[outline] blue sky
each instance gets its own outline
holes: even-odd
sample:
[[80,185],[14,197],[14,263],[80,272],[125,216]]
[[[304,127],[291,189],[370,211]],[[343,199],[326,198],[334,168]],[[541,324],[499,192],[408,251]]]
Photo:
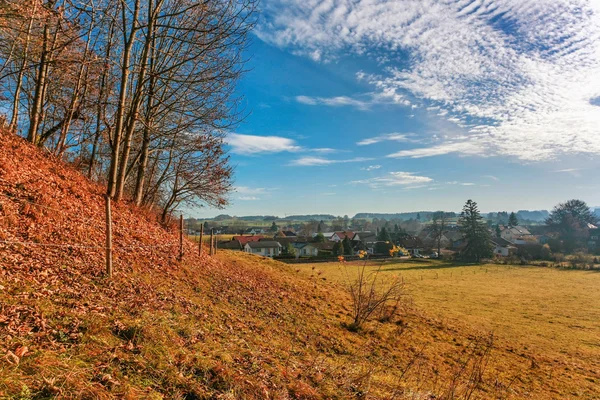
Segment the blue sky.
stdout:
[[260,20],[248,52],[250,70],[237,88],[250,115],[227,139],[236,173],[230,207],[224,210],[198,209],[192,213],[203,218],[224,212],[232,215],[329,213],[339,215],[361,212],[394,212],[444,209],[458,211],[469,197],[477,201],[484,211],[552,208],[557,202],[579,197],[594,207],[600,203],[600,5],[590,0],[482,0],[470,1],[398,0],[389,2],[368,0],[263,0]]

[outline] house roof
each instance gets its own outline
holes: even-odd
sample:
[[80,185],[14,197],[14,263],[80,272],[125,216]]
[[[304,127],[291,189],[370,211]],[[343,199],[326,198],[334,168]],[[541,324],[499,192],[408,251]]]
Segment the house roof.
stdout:
[[275,241],[253,241],[255,242],[250,242],[246,243],[246,245],[253,249],[260,248],[278,248],[282,247],[280,243]]
[[258,241],[263,238],[265,237],[261,235],[253,235],[251,236],[234,236],[233,235],[232,240],[238,240],[242,245],[242,246],[249,242],[254,242]]
[[424,245],[423,244],[420,238],[416,237],[406,237],[400,240],[400,245],[408,249],[409,248],[420,248]]
[[[321,232],[321,233],[326,239],[330,239],[335,233],[336,232]],[[314,235],[313,233],[313,237],[317,236],[318,234],[319,233],[315,233]]]
[[324,250],[327,251],[332,251],[335,244],[335,242],[328,241],[330,242],[325,241],[327,242],[319,243],[311,243],[307,244],[310,245],[322,251]]
[[351,239],[354,237],[355,233],[351,231],[336,231],[335,233],[337,236],[343,240],[346,236],[347,237],[350,239]]
[[519,226],[517,226],[509,228],[509,231],[514,235],[518,236],[527,235],[531,235],[530,231],[527,229],[523,227]]
[[241,250],[243,246],[242,245],[240,241],[236,240],[230,240],[228,241],[219,241],[217,247],[220,249]]
[[497,245],[501,247],[514,247],[514,244],[511,242],[505,239],[501,238],[492,238],[491,241],[492,243]]
[[295,237],[297,236],[296,233],[288,230],[284,231],[283,230],[283,234],[287,237]]
[[369,243],[377,241],[376,237],[378,236],[373,232],[366,231],[364,232],[355,232],[355,235],[358,235],[361,241],[367,243]]

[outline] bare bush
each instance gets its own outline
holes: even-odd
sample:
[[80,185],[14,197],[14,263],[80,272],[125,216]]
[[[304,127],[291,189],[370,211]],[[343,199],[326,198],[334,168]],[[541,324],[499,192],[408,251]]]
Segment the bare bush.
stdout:
[[[343,265],[346,278],[346,287],[352,300],[352,323],[348,325],[349,329],[355,331],[360,330],[364,324],[372,317],[376,317],[381,321],[389,321],[399,312],[402,301],[406,295],[404,283],[397,277],[392,277],[390,280],[388,275],[382,274],[382,267],[381,263],[375,270],[369,270],[366,259],[356,272],[356,276],[350,271],[351,267],[344,263],[343,258],[339,258]],[[361,253],[362,257],[366,255]]]

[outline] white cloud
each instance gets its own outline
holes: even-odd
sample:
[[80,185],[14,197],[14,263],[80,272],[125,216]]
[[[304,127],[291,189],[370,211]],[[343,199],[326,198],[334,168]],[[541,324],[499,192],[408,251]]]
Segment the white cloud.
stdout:
[[334,164],[345,163],[350,163],[370,161],[373,160],[372,158],[358,157],[350,159],[341,160],[329,159],[318,157],[306,156],[292,161],[289,165],[296,166],[325,166]]
[[475,183],[466,182],[450,181],[451,182],[446,182],[447,185],[452,185],[469,186],[475,186]]
[[570,173],[580,171],[583,169],[579,168],[569,168],[567,169],[563,169],[554,171],[554,172],[563,173]]
[[[380,66],[380,71],[367,73],[359,71],[355,77],[363,83],[370,84],[379,95],[415,98],[426,106],[439,107],[438,114],[447,120],[456,122],[473,139],[478,139],[478,152],[467,146],[453,148],[452,153],[505,155],[524,160],[552,159],[564,154],[600,154],[600,26],[600,2],[595,0],[410,0],[380,1],[364,0],[274,0],[265,7],[265,21],[257,29],[260,39],[325,63],[349,54],[370,59]],[[363,100],[341,98],[329,102],[365,107]],[[327,104],[324,98],[305,98],[311,104]]]
[[303,104],[313,106],[321,105],[322,106],[337,107],[350,106],[364,111],[370,109],[371,106],[377,104],[395,104],[405,106],[410,106],[411,104],[404,96],[390,90],[376,93],[367,93],[353,97],[345,96],[323,97],[317,97],[301,95],[295,97],[296,101]]
[[387,158],[422,158],[456,153],[472,155],[484,155],[484,147],[480,144],[476,142],[449,142],[440,145],[424,148],[404,150],[388,155]]
[[287,138],[275,136],[265,136],[247,135],[232,133],[226,137],[226,142],[232,149],[231,151],[236,154],[254,154],[267,153],[290,152],[297,152],[303,150],[302,146],[298,146],[294,140]]
[[341,151],[336,149],[330,148],[317,148],[310,150],[312,151],[323,154],[326,154],[339,152]]
[[351,106],[363,110],[367,110],[369,107],[369,102],[364,101],[345,96],[327,97],[315,97],[305,96],[296,96],[296,100],[300,103],[313,106],[320,105],[335,107],[347,106]]
[[371,171],[376,170],[381,168],[381,165],[370,165],[370,166],[363,168],[360,169],[366,171]]
[[499,178],[493,175],[484,175],[483,178],[487,178],[495,181],[499,181]]
[[234,188],[234,191],[240,194],[249,195],[265,194],[276,189],[271,188],[253,188],[245,186],[238,186]]
[[239,198],[238,196],[238,200],[243,201],[256,201],[261,199],[255,196],[240,196]]
[[395,133],[387,134],[369,138],[361,140],[362,141],[357,142],[357,145],[362,146],[374,144],[379,143],[385,141],[409,142],[413,140],[408,136],[412,136],[412,134]]
[[407,188],[419,188],[427,185],[423,185],[433,182],[433,179],[425,176],[418,176],[411,172],[391,172],[384,176],[362,180],[352,181],[351,184],[367,185],[373,188],[400,186],[404,186]]

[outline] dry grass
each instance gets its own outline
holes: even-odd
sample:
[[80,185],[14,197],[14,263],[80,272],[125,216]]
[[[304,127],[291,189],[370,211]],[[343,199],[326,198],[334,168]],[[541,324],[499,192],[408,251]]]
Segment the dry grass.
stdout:
[[[443,321],[445,325],[458,327],[470,331],[494,332],[496,336],[504,342],[508,351],[531,355],[533,365],[538,365],[541,359],[553,366],[549,374],[565,374],[573,379],[578,375],[600,392],[600,307],[600,271],[580,271],[528,266],[464,265],[429,260],[420,262],[404,261],[384,262],[382,269],[385,273],[403,280],[416,308]],[[338,263],[300,265],[301,275],[319,274],[332,282],[342,283],[346,279]],[[381,262],[372,261],[370,266],[374,270],[381,267]],[[360,262],[353,262],[346,266],[359,268]]]
[[[387,322],[369,321],[360,333],[350,332],[343,327],[353,319],[350,298],[335,282],[337,265],[291,266],[239,252],[222,251],[215,257],[197,256],[197,243],[186,242],[184,261],[176,262],[176,253],[163,248],[151,250],[150,245],[177,242],[177,232],[163,229],[152,216],[123,202],[114,208],[115,243],[126,248],[116,253],[114,279],[104,279],[102,252],[16,245],[0,246],[0,398],[21,399],[329,399],[367,398],[372,399],[490,398],[513,399],[595,398],[599,391],[598,365],[591,350],[581,344],[589,339],[591,348],[597,337],[585,336],[578,343],[572,335],[560,341],[565,344],[565,353],[547,351],[542,339],[522,340],[501,330],[503,322],[482,312],[490,309],[525,329],[527,317],[537,318],[530,308],[540,301],[528,294],[547,281],[529,274],[519,285],[508,279],[503,290],[479,289],[467,272],[475,271],[480,287],[492,283],[493,272],[464,266],[464,280],[442,277],[453,268],[414,269],[428,264],[386,265],[386,273],[401,274],[412,288],[415,307],[402,309],[401,317]],[[97,244],[103,236],[102,190],[69,167],[46,156],[14,136],[3,135],[0,150],[1,191],[59,210],[55,212],[38,211],[8,198],[1,201],[0,232],[3,238],[62,243]],[[555,314],[555,306],[575,325],[598,331],[592,306],[585,319],[578,305],[597,304],[598,291],[586,295],[566,286],[547,312]],[[564,285],[592,291],[585,275],[566,271],[571,280]],[[484,332],[492,327],[498,331],[491,348]],[[505,311],[506,297],[514,296],[523,291]],[[81,215],[88,219],[87,224],[76,224]],[[479,304],[462,299],[472,294]],[[512,316],[527,311],[521,322]]]

